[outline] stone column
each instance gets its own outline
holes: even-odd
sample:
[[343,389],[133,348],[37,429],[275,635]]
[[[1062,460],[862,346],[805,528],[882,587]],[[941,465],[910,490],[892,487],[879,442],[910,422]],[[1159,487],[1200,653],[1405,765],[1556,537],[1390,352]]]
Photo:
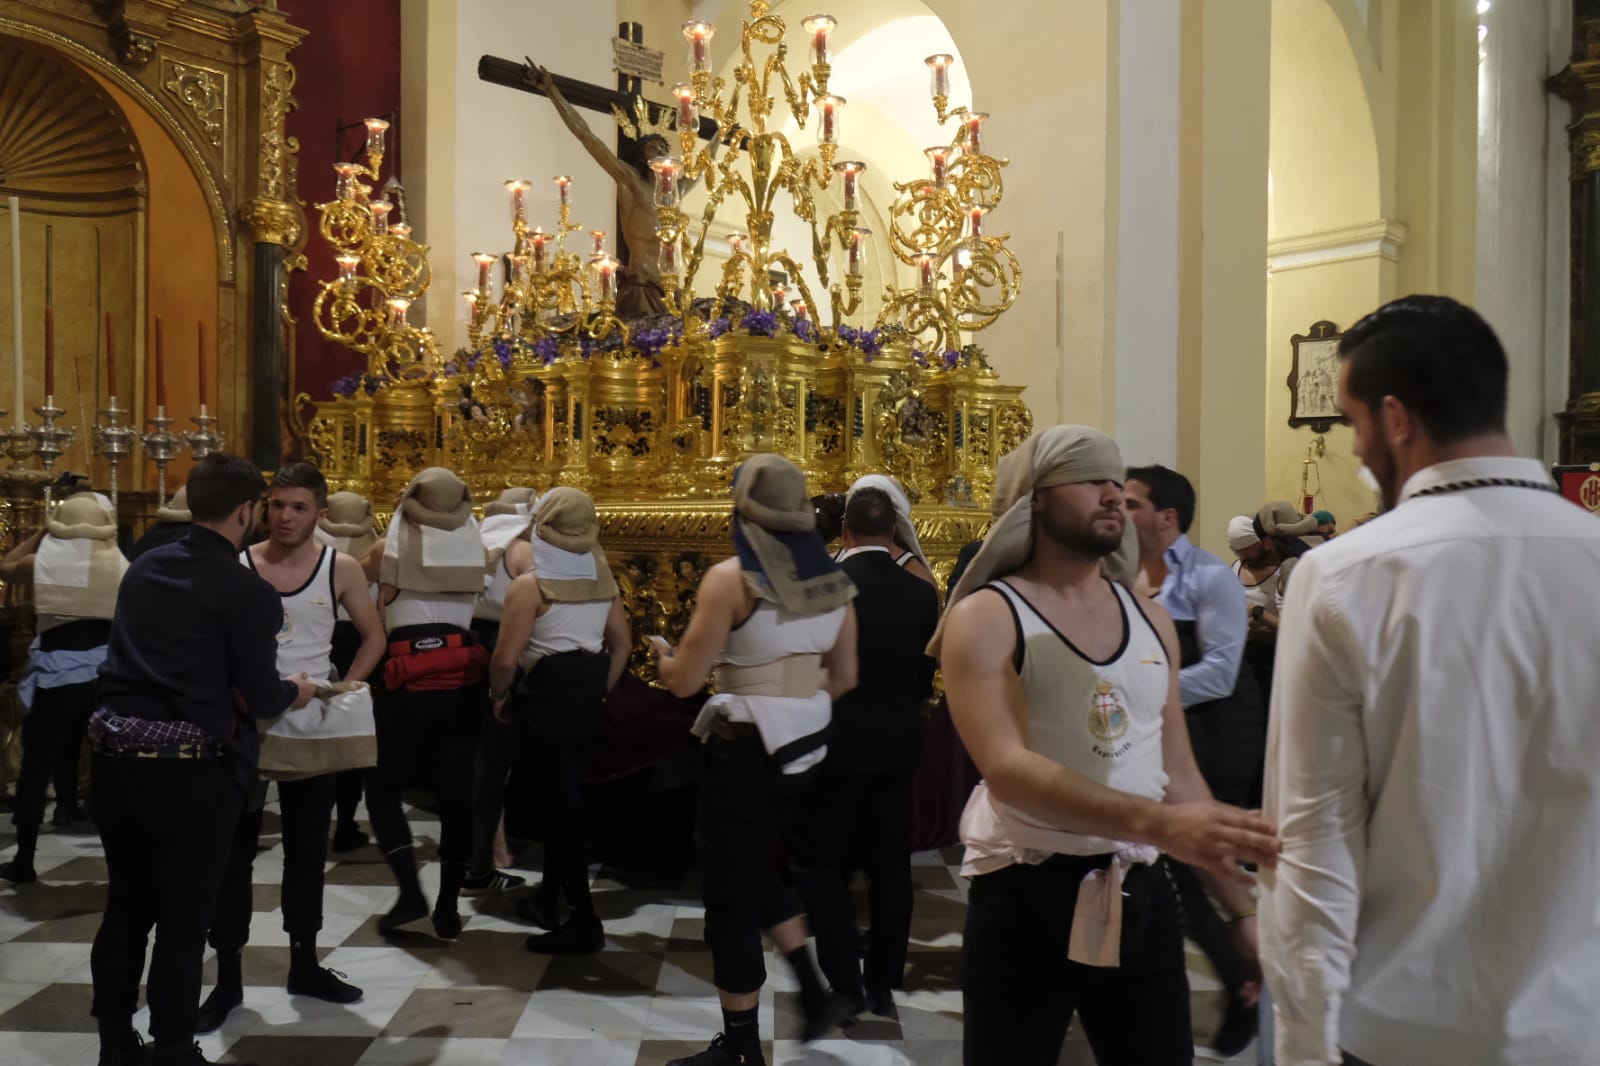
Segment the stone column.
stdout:
[[296,200],[296,141],[285,134],[285,117],[296,104],[291,94],[296,74],[286,57],[304,33],[276,18],[257,15],[254,61],[257,68],[246,110],[257,148],[256,158],[244,160],[246,171],[253,177],[256,194],[241,210],[241,220],[253,246],[251,281],[251,372],[249,376],[249,441],[230,444],[264,470],[275,469],[285,457],[284,428],[291,420],[287,357],[286,272],[305,242],[305,215]]

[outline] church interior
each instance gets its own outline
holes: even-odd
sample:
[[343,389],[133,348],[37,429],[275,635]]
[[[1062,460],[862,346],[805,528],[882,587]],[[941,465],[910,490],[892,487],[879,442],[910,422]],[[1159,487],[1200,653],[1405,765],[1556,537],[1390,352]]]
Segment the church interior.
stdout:
[[[1520,455],[1541,459],[1576,503],[1600,511],[1600,4],[1582,0],[856,0],[823,15],[807,0],[0,0],[0,549],[24,543],[73,481],[108,496],[126,545],[159,520],[199,459],[230,451],[268,473],[299,460],[372,503],[381,527],[418,470],[455,470],[481,509],[506,488],[572,486],[590,494],[635,643],[603,744],[589,766],[592,890],[607,942],[593,955],[532,956],[512,893],[469,896],[457,939],[378,929],[395,887],[376,844],[327,856],[320,961],[364,990],[355,1004],[288,995],[289,939],[280,928],[281,808],[269,798],[256,859],[242,1006],[197,1042],[205,1061],[274,1064],[663,1064],[697,1050],[721,1024],[693,853],[697,706],[663,688],[646,638],[684,633],[703,577],[730,550],[729,477],[753,453],[785,454],[820,496],[883,473],[903,484],[936,588],[945,591],[960,550],[988,528],[997,462],[1038,428],[1074,423],[1104,430],[1130,465],[1165,464],[1188,475],[1199,497],[1190,539],[1229,560],[1229,519],[1280,499],[1348,525],[1378,510],[1337,403],[1337,337],[1370,310],[1407,293],[1443,293],[1478,309],[1510,354],[1508,429]],[[896,1017],[867,1016],[811,1041],[782,954],[769,946],[759,1011],[767,1062],[934,1065],[961,1062],[960,950],[968,887],[956,825],[977,773],[937,699],[927,712],[912,811],[914,910]],[[0,1063],[61,1066],[102,1061],[91,1005],[90,948],[106,901],[107,865],[93,824],[45,825],[33,883],[0,884]],[[36,629],[27,590],[7,586],[0,631],[10,676],[0,694],[0,792],[13,789],[22,759],[20,681]],[[1195,943],[1186,952],[1197,1061],[1258,1062],[1256,1041],[1213,1051],[1231,995]],[[513,870],[536,878],[546,826],[514,775],[505,808]],[[422,788],[405,794],[426,890],[439,889],[435,797]],[[1059,1062],[1095,1061],[1076,1026]]]

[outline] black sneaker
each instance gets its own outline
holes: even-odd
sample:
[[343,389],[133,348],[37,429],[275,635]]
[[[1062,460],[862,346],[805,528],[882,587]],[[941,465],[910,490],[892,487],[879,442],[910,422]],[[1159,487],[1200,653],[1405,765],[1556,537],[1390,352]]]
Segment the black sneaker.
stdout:
[[463,927],[463,921],[458,911],[454,909],[447,911],[437,908],[433,912],[431,918],[435,933],[438,938],[444,940],[455,940],[461,935]]
[[344,853],[358,849],[368,844],[370,840],[369,836],[357,827],[354,823],[337,825],[332,838],[331,851],[335,853]]
[[344,980],[347,975],[331,968],[318,967],[304,972],[298,972],[291,968],[287,983],[287,990],[290,995],[311,997],[338,1004],[354,1003],[363,997],[362,990]]
[[378,923],[379,933],[393,932],[403,926],[419,920],[429,915],[429,908],[426,898],[419,893],[412,895],[403,891],[396,904]]
[[195,1025],[195,1033],[206,1034],[221,1028],[230,1012],[243,1003],[242,986],[227,986],[218,984],[200,1006]]
[[891,990],[887,988],[880,988],[868,987],[865,993],[865,1008],[873,1015],[898,1021],[898,1013]]
[[551,932],[528,937],[525,942],[526,949],[532,953],[559,955],[591,954],[603,950],[605,943],[603,925],[597,917],[586,921],[573,917]]
[[804,1007],[805,1020],[801,1038],[801,1043],[810,1043],[819,1039],[857,1013],[851,997],[831,991],[819,1004]]
[[496,869],[492,869],[488,872],[480,875],[467,874],[463,879],[461,888],[462,894],[471,895],[507,891],[521,887],[526,883],[526,879],[519,875],[509,873]]
[[0,864],[0,878],[17,884],[37,882],[37,873],[32,863],[21,863],[16,859]]
[[85,816],[83,810],[78,804],[74,803],[64,805],[58,802],[55,807],[52,819],[52,825],[56,827],[64,827],[83,820]]
[[729,1047],[723,1034],[718,1034],[705,1051],[668,1061],[665,1066],[766,1066],[764,1058],[758,1051],[754,1058],[736,1053]]
[[145,1066],[149,1061],[150,1052],[143,1037],[136,1029],[130,1028],[124,1036],[108,1049],[103,1043],[98,1061],[99,1066]]

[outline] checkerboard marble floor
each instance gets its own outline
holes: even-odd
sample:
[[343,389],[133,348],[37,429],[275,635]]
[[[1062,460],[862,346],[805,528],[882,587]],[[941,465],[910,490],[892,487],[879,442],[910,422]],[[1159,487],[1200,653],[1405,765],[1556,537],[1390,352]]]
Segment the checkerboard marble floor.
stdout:
[[[630,889],[598,870],[593,889],[607,932],[607,949],[593,956],[552,958],[528,954],[521,943],[529,931],[513,914],[514,897],[491,896],[463,899],[465,931],[453,946],[417,932],[386,940],[375,925],[396,897],[388,869],[374,846],[329,861],[321,949],[323,960],[366,991],[362,1001],[345,1007],[287,994],[288,944],[278,908],[282,855],[274,802],[269,809],[255,866],[255,915],[244,959],[245,1000],[220,1031],[198,1039],[208,1059],[262,1066],[421,1066],[438,1063],[453,1066],[655,1066],[704,1047],[721,1023],[696,887],[667,891]],[[90,947],[100,920],[106,873],[97,835],[81,822],[68,830],[45,830],[37,855],[38,884],[0,887],[0,1062],[8,1066],[77,1066],[96,1062],[97,1041],[90,1009]],[[945,1066],[960,1063],[962,1015],[957,973],[966,895],[955,849],[915,855],[916,904],[905,991],[897,993],[900,1021],[869,1018],[805,1047],[799,1043],[798,993],[782,960],[770,952],[759,1014],[768,1063]],[[1220,1019],[1223,995],[1202,957],[1190,948],[1190,973],[1197,1046],[1205,1043]],[[421,857],[430,857],[439,826],[426,811],[410,811]],[[1086,1066],[1094,1061],[1075,1026],[1060,1063]],[[438,866],[430,862],[422,875],[430,891],[437,886]],[[0,858],[9,857],[14,842],[6,819]],[[1232,1061],[1253,1064],[1253,1048]],[[147,1033],[143,1011],[134,1022]]]

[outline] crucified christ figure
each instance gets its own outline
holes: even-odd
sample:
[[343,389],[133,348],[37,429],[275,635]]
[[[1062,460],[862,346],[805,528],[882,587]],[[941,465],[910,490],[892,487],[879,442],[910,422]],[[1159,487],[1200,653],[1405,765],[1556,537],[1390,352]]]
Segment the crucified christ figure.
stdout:
[[617,313],[625,319],[667,312],[661,278],[653,173],[649,168],[650,160],[670,154],[669,142],[658,134],[649,134],[636,143],[636,154],[625,162],[596,135],[563,95],[547,69],[529,62],[539,85],[570,132],[616,184],[623,239],[628,251],[628,262],[619,273]]

